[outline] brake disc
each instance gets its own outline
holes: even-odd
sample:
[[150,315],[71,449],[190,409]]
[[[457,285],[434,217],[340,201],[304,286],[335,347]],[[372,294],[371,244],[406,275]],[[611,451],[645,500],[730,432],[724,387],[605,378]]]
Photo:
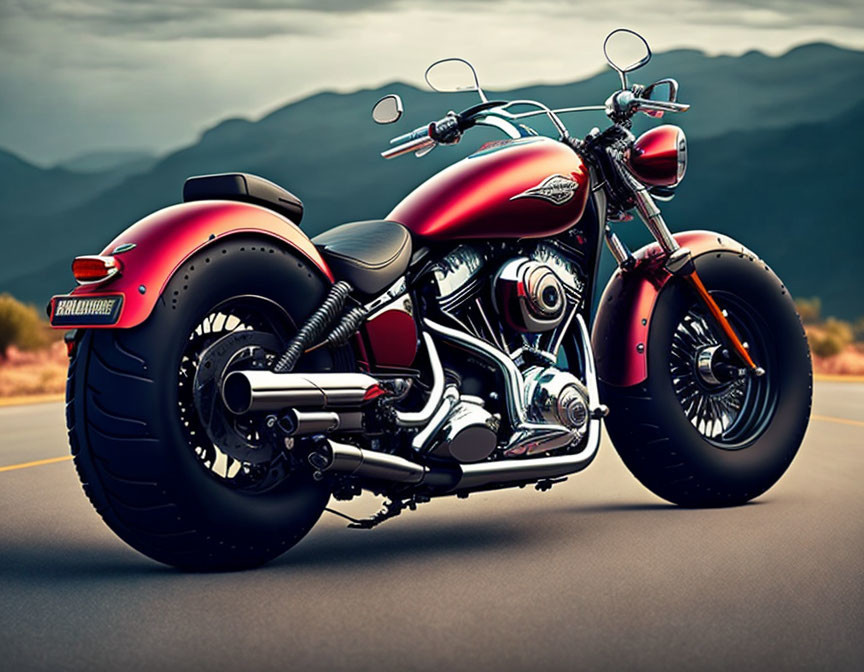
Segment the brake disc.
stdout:
[[262,464],[272,460],[279,446],[275,437],[266,425],[266,415],[260,414],[233,415],[225,406],[221,393],[222,382],[227,374],[237,369],[268,369],[268,356],[272,357],[280,351],[281,342],[275,335],[265,332],[245,330],[231,333],[217,340],[202,353],[195,373],[193,385],[193,400],[201,422],[209,438],[222,452],[239,461],[251,464]]

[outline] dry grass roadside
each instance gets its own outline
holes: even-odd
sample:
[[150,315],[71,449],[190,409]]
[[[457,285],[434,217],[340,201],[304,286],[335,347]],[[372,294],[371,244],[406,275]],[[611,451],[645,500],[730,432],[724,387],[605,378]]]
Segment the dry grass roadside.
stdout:
[[14,346],[9,347],[4,358],[0,359],[0,399],[16,397],[24,397],[61,394],[64,392],[68,362],[65,344],[61,341],[55,341],[48,348],[32,351],[22,351]]

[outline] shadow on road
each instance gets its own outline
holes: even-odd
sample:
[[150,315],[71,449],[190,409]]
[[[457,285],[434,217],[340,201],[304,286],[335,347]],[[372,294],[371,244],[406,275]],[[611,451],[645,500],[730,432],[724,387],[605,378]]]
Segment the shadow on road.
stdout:
[[[700,511],[659,502],[655,503],[613,503],[552,509],[540,508],[502,512],[499,519],[484,515],[479,518],[442,521],[417,518],[390,522],[375,530],[353,530],[329,527],[316,529],[296,547],[266,566],[269,570],[302,569],[353,569],[399,563],[412,558],[447,560],[469,555],[497,552],[509,546],[538,545],[573,535],[581,515],[637,514],[641,512],[677,516],[698,515]],[[189,575],[151,561],[121,545],[100,540],[91,545],[84,545],[80,539],[73,540],[57,537],[50,539],[7,539],[0,548],[0,582],[17,583],[19,587],[78,582],[104,583],[139,578],[164,579]],[[754,501],[746,506],[755,506],[763,502]]]
[[[490,522],[486,521],[465,521],[427,524],[398,522],[405,526],[372,530],[323,529],[311,532],[310,537],[265,567],[272,569],[356,568],[371,565],[381,565],[414,557],[446,559],[467,554],[476,554],[509,546],[538,541],[542,533],[512,521]],[[87,547],[79,542],[58,538],[49,540],[7,539],[0,548],[0,583],[21,588],[81,582],[108,583],[136,578],[165,580],[171,577],[196,576],[155,563],[120,545],[100,542]]]
[[325,567],[329,569],[377,565],[416,557],[445,559],[462,555],[483,553],[509,546],[538,541],[537,537],[542,535],[543,530],[529,529],[512,521],[505,520],[490,523],[487,517],[482,521],[467,521],[428,524],[405,521],[386,523],[393,527],[374,530],[323,530],[317,533],[313,530],[309,538],[273,563],[273,567]]

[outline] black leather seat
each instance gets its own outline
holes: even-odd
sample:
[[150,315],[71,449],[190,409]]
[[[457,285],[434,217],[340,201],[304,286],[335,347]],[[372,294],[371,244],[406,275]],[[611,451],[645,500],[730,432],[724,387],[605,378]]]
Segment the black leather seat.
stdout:
[[183,185],[183,202],[203,200],[234,200],[252,203],[265,207],[285,216],[298,226],[303,216],[303,205],[300,199],[273,182],[252,174],[242,173],[223,173],[189,177]]
[[371,295],[378,294],[403,275],[409,263],[412,251],[410,232],[400,223],[384,220],[372,220],[343,224],[316,236],[313,241],[337,278],[346,280],[361,292]]

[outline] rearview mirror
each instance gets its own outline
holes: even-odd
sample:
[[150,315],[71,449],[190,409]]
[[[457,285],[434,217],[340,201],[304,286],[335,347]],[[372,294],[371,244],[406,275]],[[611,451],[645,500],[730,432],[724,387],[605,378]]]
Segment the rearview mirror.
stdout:
[[376,124],[388,124],[396,122],[401,118],[403,111],[403,105],[400,96],[394,94],[390,94],[383,97],[374,104],[372,111],[372,117]]
[[453,92],[476,91],[485,103],[487,99],[480,86],[478,77],[475,68],[467,61],[460,58],[449,58],[437,61],[427,68],[424,77],[428,85],[436,92]]
[[[668,102],[677,102],[678,84],[675,79],[667,78],[657,81],[646,87],[641,96],[643,99]],[[662,118],[664,113],[662,110],[643,110],[643,112],[649,116],[656,118]]]
[[622,83],[622,88],[627,88],[627,79],[626,74],[642,67],[650,61],[652,55],[648,43],[641,35],[629,29],[619,28],[608,34],[604,41],[603,48],[604,54],[609,65],[618,72]]

